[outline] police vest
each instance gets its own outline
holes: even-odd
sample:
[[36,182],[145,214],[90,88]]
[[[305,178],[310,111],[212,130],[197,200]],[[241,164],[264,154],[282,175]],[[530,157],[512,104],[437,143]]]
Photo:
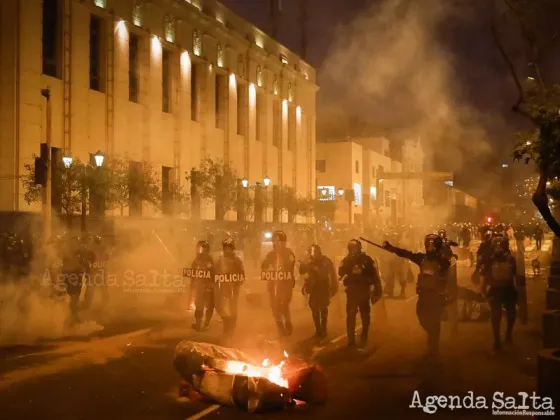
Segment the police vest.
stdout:
[[426,259],[420,264],[420,272],[418,278],[418,288],[426,290],[435,290],[445,285],[447,280],[446,275],[441,273],[441,267],[439,261],[434,261]]
[[490,286],[499,287],[510,286],[514,284],[513,277],[513,267],[510,260],[504,261],[494,261],[490,268]]

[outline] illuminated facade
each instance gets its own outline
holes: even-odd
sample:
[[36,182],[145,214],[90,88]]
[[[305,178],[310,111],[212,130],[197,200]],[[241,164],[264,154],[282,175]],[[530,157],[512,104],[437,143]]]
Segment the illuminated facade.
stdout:
[[[315,193],[315,71],[297,56],[215,1],[193,0],[14,0],[0,3],[0,86],[2,93],[0,107],[0,210],[17,211],[38,210],[40,205],[29,206],[24,202],[21,178],[26,163],[32,163],[46,137],[46,101],[40,90],[49,87],[51,92],[53,157],[69,154],[86,162],[89,154],[100,150],[108,156],[124,157],[132,162],[148,161],[161,168],[164,181],[186,185],[185,174],[207,157],[229,162],[239,175],[254,184],[268,175],[273,185],[294,187],[298,195],[307,196]],[[208,206],[201,211],[206,220],[214,217],[214,206]]]
[[[406,141],[402,151],[403,163],[392,159],[389,150],[389,139],[382,137],[353,139],[349,141],[321,142],[317,144],[316,166],[317,172],[317,194],[321,197],[337,201],[335,223],[348,223],[350,208],[352,222],[367,225],[382,225],[399,223],[412,220],[414,216],[413,209],[423,205],[421,181],[383,179],[383,173],[401,173],[407,168],[411,171],[422,171],[423,154],[419,145]],[[347,200],[350,196],[343,196],[342,190],[353,189],[355,197],[350,207]],[[329,192],[336,191],[334,195]],[[415,153],[410,152],[415,148]]]

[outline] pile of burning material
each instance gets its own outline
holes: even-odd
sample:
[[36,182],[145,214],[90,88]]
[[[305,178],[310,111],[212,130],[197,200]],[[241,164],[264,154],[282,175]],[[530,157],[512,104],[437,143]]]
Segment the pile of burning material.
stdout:
[[190,387],[199,394],[222,405],[233,406],[252,413],[287,408],[298,400],[311,403],[320,403],[326,399],[326,378],[319,369],[304,362],[288,360],[288,355],[284,353],[285,359],[273,364],[267,359],[260,363],[250,356],[238,350],[218,346],[206,343],[183,341],[176,348],[174,364],[177,371]]

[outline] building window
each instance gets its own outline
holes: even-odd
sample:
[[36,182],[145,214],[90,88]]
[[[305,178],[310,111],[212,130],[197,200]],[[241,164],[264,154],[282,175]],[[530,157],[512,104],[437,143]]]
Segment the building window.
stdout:
[[144,0],[135,0],[133,1],[132,10],[132,21],[135,26],[140,27],[142,26],[143,18],[143,14]]
[[62,57],[61,51],[62,43],[62,31],[61,12],[59,0],[43,0],[42,23],[42,73],[46,75],[59,78],[61,77]]
[[218,44],[217,47],[217,63],[218,67],[223,68],[225,64],[225,56],[224,49],[222,45],[223,44]]
[[354,197],[354,205],[356,206],[360,206],[362,203],[362,189],[361,184],[357,183],[353,183]]
[[278,95],[279,91],[278,84],[278,80],[277,76],[274,76],[273,85],[273,91],[274,95]]
[[355,162],[355,172],[358,173],[359,173],[359,162],[357,159]]
[[165,18],[165,26],[164,30],[165,34],[165,38],[167,42],[174,43],[176,38],[176,23],[175,18],[171,15],[166,15]]
[[161,187],[162,189],[162,213],[167,215],[172,214],[173,210],[173,200],[171,188],[171,178],[172,168],[168,167],[162,166],[162,179],[161,177],[162,183]]
[[104,87],[103,84],[103,45],[103,23],[101,19],[95,15],[91,15],[90,22],[90,89],[97,91],[102,92]]
[[281,146],[282,124],[282,114],[281,103],[278,99],[273,102],[273,146],[279,147]]
[[199,66],[193,63],[191,67],[191,121],[198,121],[198,80]]
[[320,173],[326,173],[326,160],[322,159],[324,160],[316,160],[316,171]]
[[193,33],[193,53],[197,56],[201,56],[202,54],[202,41],[200,33],[197,29]]
[[130,34],[129,41],[129,100],[132,102],[139,103],[139,85],[138,68],[139,62],[138,58],[139,50],[139,37],[133,34]]
[[255,119],[256,125],[256,140],[261,142],[262,138],[262,122],[265,117],[263,103],[263,99],[262,94],[258,93],[255,98],[256,104],[255,103],[256,113]]
[[168,113],[172,112],[171,111],[171,53],[167,50],[163,50],[162,57],[162,111]]
[[94,0],[95,7],[96,6],[100,8],[106,8],[106,1],[108,0]]
[[296,112],[295,107],[291,107],[288,111],[288,150],[293,151],[295,150],[296,140]]
[[264,86],[263,85],[263,75],[262,68],[259,66],[257,66],[256,73],[257,86],[260,87]]
[[225,99],[225,95],[227,87],[227,80],[226,76],[217,74],[215,80],[215,106],[216,128],[225,129],[225,124],[227,113],[227,104]]
[[246,135],[247,111],[247,86],[243,84],[238,84],[237,87],[237,134],[242,136]]

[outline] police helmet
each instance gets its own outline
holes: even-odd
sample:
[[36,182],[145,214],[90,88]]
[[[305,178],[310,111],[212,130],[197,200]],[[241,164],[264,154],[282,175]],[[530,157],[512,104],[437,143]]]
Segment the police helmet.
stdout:
[[440,229],[438,232],[438,236],[442,239],[446,239],[447,237],[447,233],[445,229]]
[[493,236],[493,232],[489,230],[485,232],[483,238],[486,241],[491,240]]
[[440,252],[442,249],[443,245],[443,241],[441,236],[434,234],[429,234],[425,236],[424,242],[425,248],[427,253],[436,252]]
[[210,251],[210,244],[206,241],[201,241],[203,240],[199,241],[198,241],[196,246],[198,254],[207,253]]
[[285,232],[281,230],[277,230],[273,232],[272,236],[272,240],[274,241],[287,242],[287,236]]
[[509,241],[507,238],[503,237],[496,237],[492,239],[492,249],[494,253],[495,254],[502,255],[508,252],[509,252]]
[[235,249],[235,242],[233,238],[229,237],[230,238],[227,238],[222,241],[222,245],[223,249],[228,248]]
[[318,257],[322,255],[322,251],[319,245],[315,244],[309,246],[307,251],[309,256],[312,257]]
[[362,250],[362,245],[360,241],[356,239],[353,239],[349,241],[347,247],[349,253],[352,254],[356,254],[361,252]]

